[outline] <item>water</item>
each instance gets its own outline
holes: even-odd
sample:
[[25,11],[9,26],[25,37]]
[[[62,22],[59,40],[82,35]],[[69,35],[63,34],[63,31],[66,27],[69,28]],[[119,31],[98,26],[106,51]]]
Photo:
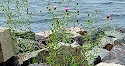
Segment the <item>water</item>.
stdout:
[[[116,26],[125,27],[125,7],[124,9],[125,5],[125,0],[71,0],[71,3],[69,4],[69,8],[71,12],[76,12],[74,11],[78,10],[80,11],[80,15],[76,18],[79,19],[82,24],[85,24],[85,22],[87,18],[87,14],[89,13],[90,15],[93,14],[94,14],[94,10],[97,9],[99,11],[97,15],[98,17],[98,21],[94,23],[96,24],[93,25],[98,26],[102,23],[104,23],[106,19],[106,15],[109,14],[111,15],[113,20],[112,21],[111,25],[114,26]],[[51,0],[29,0],[30,2],[29,1],[30,5],[30,12],[35,11],[35,15],[33,15],[33,23],[32,21],[31,26],[34,32],[38,32],[42,31],[47,30],[49,29],[49,25],[52,23],[52,19],[51,18],[47,12],[46,5],[47,7],[48,3],[52,3],[50,4],[55,5],[58,7],[57,3],[58,4],[61,3],[61,0],[49,1]],[[0,25],[2,26],[6,26],[5,23],[5,19],[3,18],[4,14],[2,13],[0,13],[1,17],[0,15]],[[76,8],[77,9],[73,9],[72,5],[73,7],[76,3],[80,3],[79,4]],[[59,11],[63,11],[65,9],[61,8],[60,7]],[[59,13],[60,16],[63,13]],[[61,6],[64,7],[65,7],[65,5]],[[42,12],[42,13],[40,12],[41,10]]]

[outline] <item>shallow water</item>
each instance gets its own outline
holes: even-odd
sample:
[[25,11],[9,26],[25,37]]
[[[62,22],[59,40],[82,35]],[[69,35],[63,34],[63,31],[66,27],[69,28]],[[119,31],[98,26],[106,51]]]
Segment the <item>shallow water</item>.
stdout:
[[[80,12],[80,14],[77,18],[82,24],[86,24],[85,23],[87,19],[87,15],[89,12],[90,16],[92,14],[94,14],[94,10],[96,9],[98,10],[98,14],[97,15],[98,18],[97,23],[96,21],[94,25],[96,26],[100,26],[100,24],[104,23],[106,19],[106,15],[109,14],[111,15],[113,20],[112,21],[111,25],[116,26],[125,27],[125,21],[124,23],[125,19],[125,0],[71,0],[71,1],[68,7],[69,7],[70,12],[73,13],[77,10],[81,11]],[[46,5],[47,7],[48,3],[52,3],[50,4],[55,5],[58,7],[58,4],[61,3],[62,0],[57,0],[53,1],[47,0],[29,0],[30,2],[29,1],[30,5],[30,12],[35,11],[35,15],[33,15],[33,23],[32,21],[31,26],[34,32],[38,32],[42,31],[47,30],[49,29],[49,25],[52,23],[52,19],[51,18],[47,12]],[[4,15],[1,11],[0,14],[0,25],[2,26],[6,26],[5,23]],[[63,3],[62,8],[58,9],[60,11],[64,11],[65,6]],[[73,6],[77,3],[79,3],[79,4],[76,8],[75,10],[72,6]],[[62,15],[63,14],[59,12],[58,15]],[[41,13],[40,11],[42,11],[42,15]],[[65,1],[67,0],[63,0]]]

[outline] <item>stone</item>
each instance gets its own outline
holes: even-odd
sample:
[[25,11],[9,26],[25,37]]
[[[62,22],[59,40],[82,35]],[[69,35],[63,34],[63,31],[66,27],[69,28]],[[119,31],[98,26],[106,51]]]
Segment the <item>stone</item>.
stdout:
[[[114,38],[110,39],[114,41],[113,42],[115,41],[113,39],[117,40],[118,42],[124,46],[125,46],[125,33],[123,33],[116,31],[112,30],[110,31],[105,31],[105,33],[107,36],[112,36],[116,38]],[[110,38],[112,37],[108,37]],[[105,41],[104,40],[104,42],[105,42]],[[109,41],[108,40],[108,42],[109,42]],[[111,44],[111,43],[110,42],[110,44]]]
[[86,31],[78,27],[70,27],[72,28],[68,28],[66,29],[68,33],[70,33],[74,35],[71,37],[81,36],[79,32],[82,31]]
[[122,33],[125,33],[125,28],[122,28],[118,27],[114,29],[116,30],[115,31]]
[[[41,39],[45,39],[49,37],[52,33],[52,31],[50,30],[46,30],[48,31],[40,32],[35,34],[35,40]],[[70,28],[66,28],[67,33],[69,33],[73,34],[73,37],[80,36],[81,36],[79,33],[79,31],[86,31],[82,29],[77,27],[72,27]]]
[[102,37],[101,41],[101,45],[100,43],[101,47],[104,47],[108,44],[114,44],[114,41],[118,39],[116,38],[112,38],[105,36],[103,37]]
[[107,49],[108,51],[112,51],[110,50],[114,47],[113,46],[112,44],[108,44],[104,47],[103,48],[103,49]]
[[84,36],[77,36],[73,38],[72,39],[73,42],[77,42],[80,46],[83,46],[83,42],[84,43],[88,40],[84,40]]
[[[71,60],[65,60],[66,58],[64,57],[67,57],[67,59],[72,59],[72,57],[77,59],[79,61],[73,61],[79,63],[83,61],[84,60],[86,59],[83,59],[83,57],[82,53],[84,53],[84,52],[81,47],[80,47],[76,45],[75,46],[75,42],[73,45],[71,44],[61,42],[57,44],[58,46],[59,47],[56,46],[53,51],[55,52],[56,50],[56,56],[53,58],[55,58],[54,62],[55,60],[55,64],[60,64],[61,66],[67,62],[69,64]],[[46,58],[50,57],[51,59],[52,55],[51,56],[48,54],[52,54],[51,53],[44,51],[46,52],[41,52],[41,54],[39,54],[36,58],[36,59],[38,62],[39,63],[46,63]],[[83,64],[82,62],[81,64]],[[87,61],[86,62],[87,64]]]
[[[87,62],[88,60],[89,65],[93,64],[94,59],[98,57],[99,55],[101,59],[105,57],[109,51],[105,49],[100,48],[97,46],[96,45],[93,49],[85,53],[85,54],[87,58]],[[97,63],[96,61],[95,63]]]
[[107,54],[103,59],[102,57],[102,62],[109,63],[113,63],[120,64],[125,66],[125,47],[119,45],[115,45],[117,46],[114,46],[112,50],[108,53]]
[[94,65],[96,65],[101,62],[102,62],[101,57],[99,55],[98,57],[94,59]]
[[113,30],[109,31],[105,31],[105,34],[108,36],[112,36],[118,39],[120,39],[124,37],[125,37],[125,33],[121,33]]
[[84,35],[83,36],[87,34],[87,31],[80,31],[76,33],[79,33],[80,35]]
[[123,45],[125,48],[125,36],[117,40],[117,43]]
[[28,53],[24,53],[16,55],[15,55],[11,57],[7,60],[4,62],[0,63],[0,66],[2,65],[7,66],[27,66],[32,63],[32,59],[38,55],[38,53],[42,52],[43,51],[49,51],[47,50],[49,49],[45,48],[43,49],[42,49]]
[[3,62],[7,60],[12,56],[16,54],[15,49],[15,47],[13,43],[11,31],[10,29],[2,27],[0,27],[0,62]]
[[52,34],[52,31],[50,30],[46,30],[48,31],[40,32],[35,34],[35,40],[42,39],[46,39],[48,37],[50,37],[48,36]]
[[106,63],[102,62],[97,65],[95,66],[125,66],[123,65],[112,63]]
[[115,46],[118,45],[123,46],[122,42],[121,42],[117,40],[115,40],[113,45]]

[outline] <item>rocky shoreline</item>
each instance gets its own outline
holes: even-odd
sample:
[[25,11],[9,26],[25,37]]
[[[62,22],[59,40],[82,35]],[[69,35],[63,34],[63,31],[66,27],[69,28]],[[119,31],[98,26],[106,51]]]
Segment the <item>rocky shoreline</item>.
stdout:
[[[122,28],[116,28],[115,30],[109,31],[105,31],[102,29],[96,30],[94,34],[93,34],[91,39],[88,40],[92,40],[94,44],[94,42],[98,39],[99,32],[100,33],[104,34],[101,39],[101,43],[96,46],[88,52],[84,54],[87,56],[88,56],[87,60],[89,64],[90,64],[94,63],[94,65],[99,66],[112,66],[110,65],[117,66],[125,66],[125,30]],[[48,42],[48,37],[53,33],[49,30],[46,31],[33,34],[35,33],[30,34],[29,32],[29,35],[33,35],[33,39],[32,37],[31,40],[28,40],[26,37],[24,40],[24,37],[19,37],[20,42],[22,41],[22,42],[26,43],[26,42],[30,42],[30,44],[28,43],[27,44],[26,46],[29,46],[35,49],[37,51],[33,51],[29,53],[23,53],[24,50],[22,49],[20,50],[19,46],[18,49],[16,52],[16,53],[19,52],[22,54],[18,54],[13,56],[4,62],[0,63],[0,66],[26,66],[24,65],[29,66],[49,66],[45,63],[39,62],[39,64],[35,63],[36,64],[32,64],[33,58],[36,58],[38,61],[42,59],[45,60],[42,58],[40,58],[39,53],[42,53],[46,55],[46,57],[48,53],[49,55],[49,51],[48,50],[44,50],[44,49],[48,49],[46,46],[45,48],[46,44],[47,40]],[[76,27],[70,27],[72,28],[67,28],[67,32],[72,34],[71,38],[72,38],[71,42],[73,43],[66,43],[62,42],[58,43],[58,45],[59,46],[55,47],[55,50],[63,46],[65,48],[69,48],[74,51],[71,51],[69,52],[80,51],[75,53],[78,53],[80,56],[81,49],[78,47],[82,46],[86,46],[82,44],[87,41],[83,40],[84,37],[82,36],[86,35],[87,31],[84,30],[80,28]],[[95,56],[93,60],[92,60],[88,57],[91,55],[91,54]],[[12,65],[9,64],[12,62]],[[17,35],[19,36],[19,34],[15,34]],[[32,43],[32,46],[29,45],[31,45]],[[34,37],[35,35],[35,39]],[[29,63],[30,62],[32,63]],[[103,65],[104,64],[106,65]]]

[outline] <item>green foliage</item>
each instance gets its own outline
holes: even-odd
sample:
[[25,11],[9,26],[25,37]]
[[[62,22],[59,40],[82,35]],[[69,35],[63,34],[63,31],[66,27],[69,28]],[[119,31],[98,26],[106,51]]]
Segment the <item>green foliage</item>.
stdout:
[[[56,50],[57,49],[54,49],[57,45],[59,42],[70,43],[71,43],[71,38],[72,34],[68,33],[67,33],[66,29],[69,27],[69,23],[73,20],[71,19],[74,18],[74,21],[76,18],[76,22],[77,20],[78,22],[77,17],[80,13],[77,10],[76,13],[70,13],[70,10],[66,12],[64,12],[64,16],[60,18],[57,19],[56,16],[56,10],[54,10],[50,7],[52,7],[52,5],[48,7],[49,14],[52,16],[53,22],[51,27],[52,33],[52,34],[49,38],[50,41],[48,42],[47,47],[51,48],[49,50],[49,52],[50,56],[46,59],[48,64],[54,66],[79,66],[83,65],[88,66],[87,60],[85,59],[87,59],[85,55],[85,53],[91,50],[92,50],[93,47],[97,45],[97,44],[95,41],[93,44],[92,35],[93,30],[92,25],[93,23],[90,18],[90,14],[88,17],[88,19],[86,23],[88,26],[86,27],[90,29],[90,34],[86,35],[83,40],[87,41],[83,44],[85,46],[81,47],[81,50],[75,48],[63,46],[60,48]],[[71,15],[75,15],[74,17],[71,17]],[[79,51],[81,53],[79,53],[75,51]],[[78,5],[75,5],[75,9],[76,7]],[[74,27],[76,26],[74,22]],[[97,37],[100,38],[100,37],[101,36]],[[94,16],[96,16],[95,14]],[[92,55],[91,57],[93,57]],[[97,11],[96,12],[97,14]]]
[[[80,66],[84,65],[85,66],[90,66],[88,65],[87,56],[84,54],[91,50],[100,43],[101,38],[105,35],[103,30],[96,31],[93,25],[98,19],[96,14],[98,13],[98,10],[95,10],[95,13],[92,15],[88,14],[88,18],[86,21],[86,26],[84,26],[79,22],[78,17],[80,13],[79,10],[74,11],[76,12],[71,12],[70,9],[66,11],[67,10],[61,11],[57,10],[60,8],[63,8],[63,6],[67,6],[70,4],[71,0],[62,0],[62,2],[57,5],[60,5],[56,8],[58,9],[52,9],[53,5],[49,3],[47,7],[48,11],[52,18],[53,19],[52,24],[50,28],[52,32],[52,33],[49,37],[48,36],[49,40],[47,44],[48,49],[49,47],[49,51],[48,56],[45,52],[45,54],[39,54],[41,58],[40,62],[46,62],[48,65],[53,66]],[[20,31],[31,31],[30,22],[32,17],[32,13],[29,13],[29,8],[28,10],[29,5],[28,0],[2,0],[4,1],[0,3],[1,11],[5,13],[6,22],[12,31],[13,33],[13,39],[16,40],[17,43],[18,48],[19,47],[25,51],[34,51],[33,47],[32,47],[28,45],[30,44],[31,45],[35,46],[29,42],[28,43],[23,41],[24,40],[17,40],[19,38],[30,39],[34,40],[35,38],[35,36],[28,33],[20,33],[15,29],[17,29]],[[67,43],[71,44],[72,39],[71,38],[72,34],[67,32],[67,28],[69,28],[69,24],[72,22],[74,22],[73,25],[73,27],[77,26],[81,26],[85,28],[82,29],[84,29],[88,28],[88,34],[84,35],[83,37],[83,41],[85,41],[82,46],[74,48],[70,46],[62,46],[56,49],[56,48],[60,42],[64,42],[66,45]],[[56,14],[60,12],[64,14],[59,18],[57,17],[58,15]],[[33,63],[37,63],[40,61],[34,58],[33,59]],[[75,5],[74,3],[73,9],[76,9],[78,5],[78,3],[76,3]],[[10,2],[14,3],[14,7],[12,7],[10,6]],[[109,28],[109,22],[106,22],[106,24]],[[92,59],[95,57],[92,55],[89,57]],[[103,28],[105,25],[104,23]]]
[[[32,31],[30,25],[30,21],[32,17],[32,13],[31,13],[27,10],[29,10],[29,4],[28,2],[30,1],[26,0],[2,0],[0,3],[0,11],[4,13],[4,18],[5,16],[7,26],[11,29],[13,36],[14,43],[17,44],[15,45],[21,49],[15,48],[19,50],[22,49],[26,50],[30,47],[29,46],[25,46],[25,42],[24,45],[22,42],[21,44],[17,42],[21,42],[20,41],[16,40],[20,38],[29,39],[33,39],[34,41],[35,37],[34,35],[30,35],[29,33],[25,33],[23,32],[28,32]],[[31,50],[33,49],[28,49]]]
[[33,59],[33,63],[38,63],[38,62],[34,57]]

